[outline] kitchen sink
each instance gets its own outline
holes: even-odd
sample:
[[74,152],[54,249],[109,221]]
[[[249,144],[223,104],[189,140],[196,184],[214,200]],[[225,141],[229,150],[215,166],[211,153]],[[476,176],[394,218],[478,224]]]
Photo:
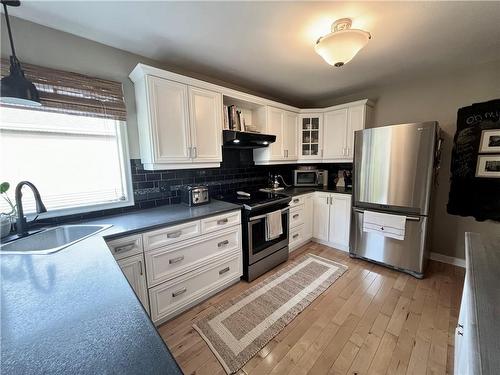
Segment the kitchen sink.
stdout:
[[0,245],[0,254],[48,254],[56,252],[65,248],[94,234],[111,227],[111,225],[64,225],[44,230],[8,243]]

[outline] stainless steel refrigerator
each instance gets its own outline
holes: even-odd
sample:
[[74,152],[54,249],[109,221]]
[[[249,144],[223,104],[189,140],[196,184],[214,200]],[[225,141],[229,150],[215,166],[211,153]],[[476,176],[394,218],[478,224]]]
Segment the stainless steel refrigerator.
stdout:
[[[438,122],[425,122],[387,126],[355,131],[354,161],[353,202],[350,241],[350,255],[380,263],[401,270],[419,278],[423,277],[428,257],[428,241],[430,205],[434,182],[434,178],[437,168],[440,144]],[[384,236],[379,233],[363,230],[363,220],[366,210],[407,217],[404,223],[404,239],[396,239]]]

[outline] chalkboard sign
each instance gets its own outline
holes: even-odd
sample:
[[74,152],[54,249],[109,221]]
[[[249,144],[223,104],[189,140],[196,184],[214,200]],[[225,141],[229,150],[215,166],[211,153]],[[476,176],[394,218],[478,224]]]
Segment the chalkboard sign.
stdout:
[[[500,221],[500,178],[493,178],[477,177],[478,160],[481,150],[481,135],[484,130],[500,129],[500,98],[487,102],[474,104],[470,106],[458,109],[457,118],[457,129],[454,138],[454,145],[452,153],[451,170],[451,184],[447,209],[448,213],[463,216],[472,216],[481,222],[488,219]],[[490,156],[496,156],[500,159],[500,155],[488,154]]]

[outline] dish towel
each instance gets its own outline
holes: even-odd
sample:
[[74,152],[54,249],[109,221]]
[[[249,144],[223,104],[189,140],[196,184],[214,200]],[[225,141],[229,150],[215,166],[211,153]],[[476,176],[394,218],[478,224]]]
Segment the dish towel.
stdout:
[[266,223],[266,229],[265,231],[266,241],[269,241],[279,237],[283,232],[281,214],[281,210],[278,210],[267,214],[265,219]]
[[406,216],[395,215],[370,211],[365,210],[363,220],[363,231],[377,233],[385,237],[393,238],[399,240],[404,240],[405,234]]

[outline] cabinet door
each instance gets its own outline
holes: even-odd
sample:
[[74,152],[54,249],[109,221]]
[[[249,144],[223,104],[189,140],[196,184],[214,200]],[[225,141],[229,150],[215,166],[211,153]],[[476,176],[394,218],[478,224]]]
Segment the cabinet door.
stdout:
[[299,159],[310,160],[321,160],[323,151],[322,148],[323,145],[322,140],[322,122],[323,118],[322,114],[309,114],[300,116],[299,135]]
[[192,157],[194,162],[220,162],[222,159],[221,139],[222,135],[222,97],[220,93],[193,87],[189,87],[189,106],[193,153]]
[[340,246],[344,250],[348,250],[349,243],[349,239],[351,204],[351,196],[346,194],[332,194],[331,202],[330,215],[329,241]]
[[298,115],[292,112],[286,111],[284,115],[284,127],[283,127],[285,138],[284,149],[286,160],[295,160],[298,158],[297,145],[297,131]]
[[303,231],[305,240],[306,239],[310,239],[313,235],[313,198],[312,194],[310,194],[304,197],[304,231]]
[[324,118],[324,123],[323,146],[324,150],[323,159],[341,159],[345,158],[346,150],[345,144],[348,118],[348,109],[341,109],[325,113]]
[[328,241],[329,229],[330,207],[329,202],[330,194],[320,193],[315,193],[313,197],[313,237],[320,240]]
[[365,105],[358,106],[350,107],[348,111],[347,131],[346,138],[346,148],[345,155],[347,159],[353,159],[354,145],[354,131],[365,129],[366,109]]
[[149,97],[149,107],[152,127],[151,132],[151,136],[153,143],[153,158],[155,163],[164,163],[180,161],[190,162],[190,149],[191,143],[190,136],[188,112],[188,92],[187,85],[155,77],[149,76],[147,78]]
[[270,160],[281,160],[285,158],[284,149],[283,125],[284,119],[284,111],[273,107],[268,107],[267,120],[267,132],[272,135],[276,135],[276,141],[269,146],[269,156]]
[[145,274],[144,269],[144,261],[143,254],[139,254],[134,256],[130,257],[117,261],[117,262],[126,278],[147,312],[149,313],[149,305],[147,287]]

